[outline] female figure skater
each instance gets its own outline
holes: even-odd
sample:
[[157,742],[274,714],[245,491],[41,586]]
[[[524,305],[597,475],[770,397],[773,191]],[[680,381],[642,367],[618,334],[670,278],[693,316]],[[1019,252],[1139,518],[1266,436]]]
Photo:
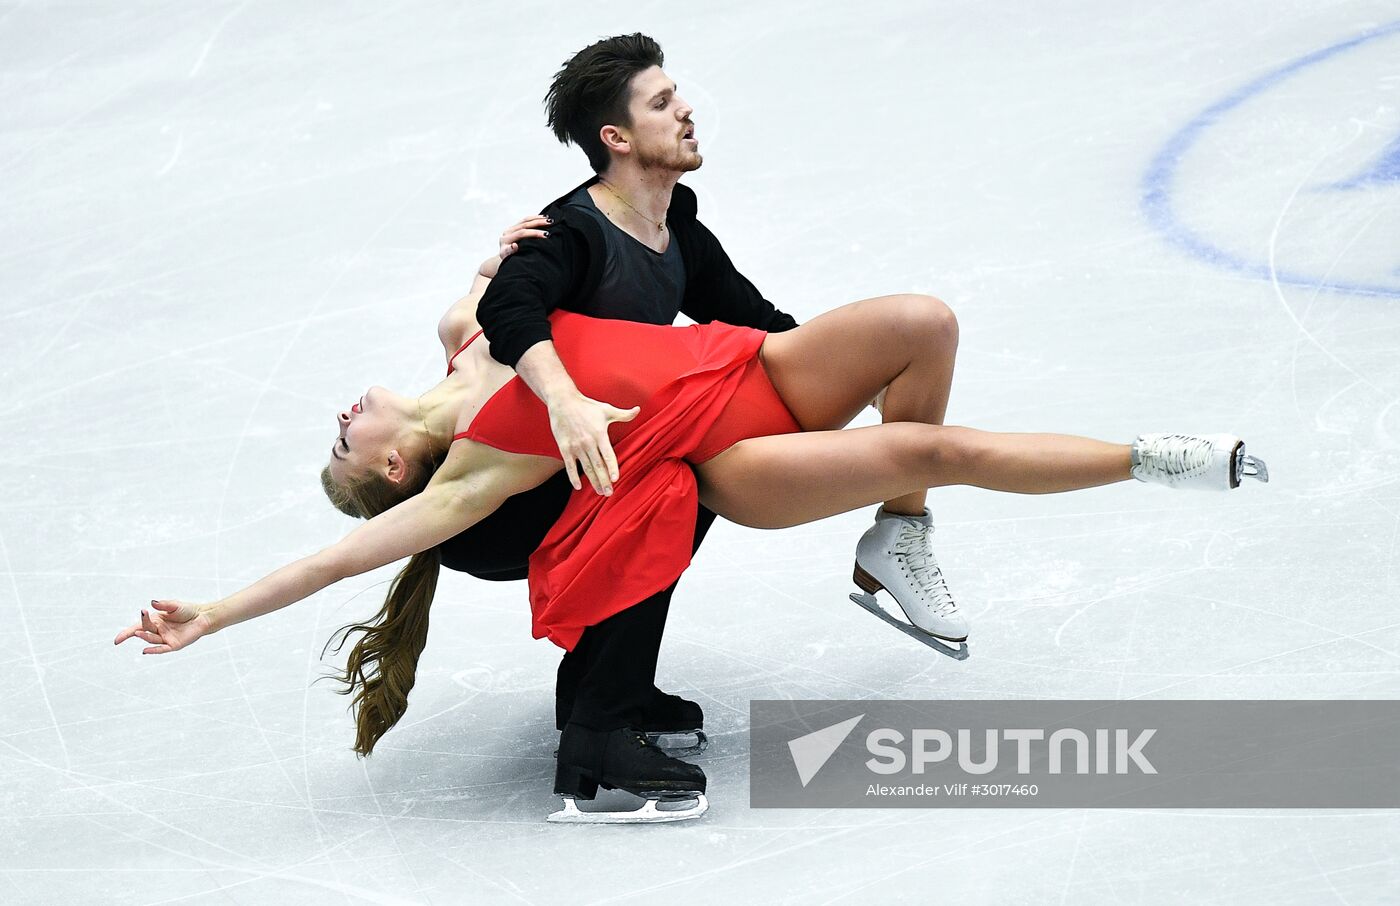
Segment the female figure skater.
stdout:
[[[1054,493],[1136,479],[1181,487],[1234,488],[1245,475],[1268,480],[1262,463],[1245,454],[1242,440],[1229,435],[1146,434],[1126,445],[1061,434],[994,433],[963,427],[896,422],[850,430],[813,430],[847,422],[882,392],[886,408],[921,393],[933,364],[924,360],[929,331],[944,327],[930,300],[898,296],[846,305],[782,334],[720,324],[674,327],[592,319],[560,310],[551,316],[555,348],[584,395],[625,404],[608,415],[619,472],[608,495],[578,490],[529,562],[532,632],[570,650],[585,628],[674,581],[689,563],[697,501],[738,524],[765,529],[798,525],[935,486],[962,484],[1015,493]],[[340,510],[369,520],[337,543],[282,568],[218,602],[203,605],[159,599],[114,641],[140,638],[152,655],[183,649],[202,636],[287,606],[341,580],[410,556],[373,621],[344,628],[363,634],[348,657],[344,678],[357,714],[356,752],[366,756],[403,714],[426,637],[438,559],[421,555],[487,516],[511,495],[533,488],[563,468],[544,405],[510,370],[491,359],[484,340],[474,336],[449,357],[446,378],[416,397],[374,387],[337,417],[338,431],[322,483]],[[678,770],[639,789],[573,765],[559,783],[589,796],[599,782],[650,797],[704,791],[703,773]],[[462,312],[449,312],[443,323],[463,323]]]

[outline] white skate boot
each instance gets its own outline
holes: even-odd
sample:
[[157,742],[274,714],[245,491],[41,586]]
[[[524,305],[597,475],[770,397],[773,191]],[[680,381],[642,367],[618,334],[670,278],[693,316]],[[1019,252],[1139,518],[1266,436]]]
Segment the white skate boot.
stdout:
[[1132,445],[1132,475],[1139,480],[1173,487],[1208,490],[1227,490],[1239,487],[1242,477],[1252,477],[1262,482],[1270,480],[1264,461],[1245,454],[1244,441],[1230,434],[1198,435],[1158,433],[1140,435]]
[[[878,617],[937,651],[958,660],[968,658],[968,622],[958,609],[929,545],[933,527],[928,509],[919,517],[888,513],[882,508],[877,512],[875,524],[858,541],[853,579],[866,594],[852,594],[851,599]],[[882,589],[889,592],[910,622],[905,623],[891,616],[877,603],[875,594]]]

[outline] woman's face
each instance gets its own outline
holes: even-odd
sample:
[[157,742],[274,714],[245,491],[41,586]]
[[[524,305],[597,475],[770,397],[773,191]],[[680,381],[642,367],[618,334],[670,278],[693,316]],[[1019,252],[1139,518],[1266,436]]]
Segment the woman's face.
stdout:
[[398,436],[401,419],[392,402],[392,394],[383,388],[375,386],[368,389],[363,396],[347,409],[336,415],[338,433],[332,448],[331,472],[337,480],[360,476],[371,470],[388,472],[397,453],[392,449]]

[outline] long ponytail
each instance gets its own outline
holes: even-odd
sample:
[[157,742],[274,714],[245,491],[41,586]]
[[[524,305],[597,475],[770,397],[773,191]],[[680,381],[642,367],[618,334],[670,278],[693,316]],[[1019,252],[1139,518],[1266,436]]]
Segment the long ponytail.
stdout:
[[[441,558],[438,549],[434,548],[414,555],[391,583],[384,605],[370,621],[343,626],[326,644],[327,649],[339,634],[342,641],[334,648],[337,655],[353,631],[362,634],[348,655],[344,672],[332,677],[346,686],[336,693],[353,696],[351,706],[357,726],[354,752],[368,757],[378,740],[401,719],[407,708],[407,697],[415,683],[417,663],[427,641],[430,611],[440,572]],[[433,468],[418,469],[418,480],[409,488],[395,487],[376,473],[361,481],[343,485],[334,482],[328,465],[321,474],[322,486],[333,505],[346,514],[360,518],[371,518],[425,488]]]
[[363,756],[369,755],[380,737],[396,724],[406,711],[408,694],[415,684],[417,662],[427,642],[430,611],[440,571],[440,555],[436,547],[414,555],[393,581],[383,606],[370,621],[342,627],[336,634],[344,636],[335,649],[338,654],[351,632],[360,631],[362,635],[349,654],[343,675],[335,677],[346,685],[337,694],[354,695],[352,702],[357,728],[354,751]]

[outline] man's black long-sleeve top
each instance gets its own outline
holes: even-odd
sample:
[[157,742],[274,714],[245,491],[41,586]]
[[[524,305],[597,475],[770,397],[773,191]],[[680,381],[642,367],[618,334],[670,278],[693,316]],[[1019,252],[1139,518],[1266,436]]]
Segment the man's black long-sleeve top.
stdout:
[[[543,210],[553,219],[547,239],[527,239],[502,264],[479,304],[477,315],[496,359],[513,368],[528,347],[552,337],[547,316],[556,307],[587,314],[590,302],[603,277],[607,255],[605,238],[596,219],[564,204],[578,186]],[[695,193],[679,184],[674,188],[668,213],[673,241],[678,243],[687,274],[680,311],[700,324],[716,321],[777,332],[797,327],[795,320],[772,305],[735,268],[717,240],[696,218]],[[572,488],[563,470],[535,489],[510,497],[493,515],[439,546],[443,565],[487,580],[525,579],[527,559],[562,512]]]
[[[578,189],[597,183],[596,176],[550,204],[542,212],[552,218],[548,238],[526,240],[502,265],[479,303],[477,315],[495,359],[513,368],[527,349],[552,336],[547,317],[556,307],[591,315],[588,304],[601,281],[606,260],[606,248],[599,224],[564,204]],[[736,270],[721,244],[696,217],[696,199],[692,190],[678,183],[674,188],[667,216],[672,241],[678,244],[687,275],[680,312],[700,324],[716,321],[778,333],[796,327],[796,321],[764,298],[753,285]]]

